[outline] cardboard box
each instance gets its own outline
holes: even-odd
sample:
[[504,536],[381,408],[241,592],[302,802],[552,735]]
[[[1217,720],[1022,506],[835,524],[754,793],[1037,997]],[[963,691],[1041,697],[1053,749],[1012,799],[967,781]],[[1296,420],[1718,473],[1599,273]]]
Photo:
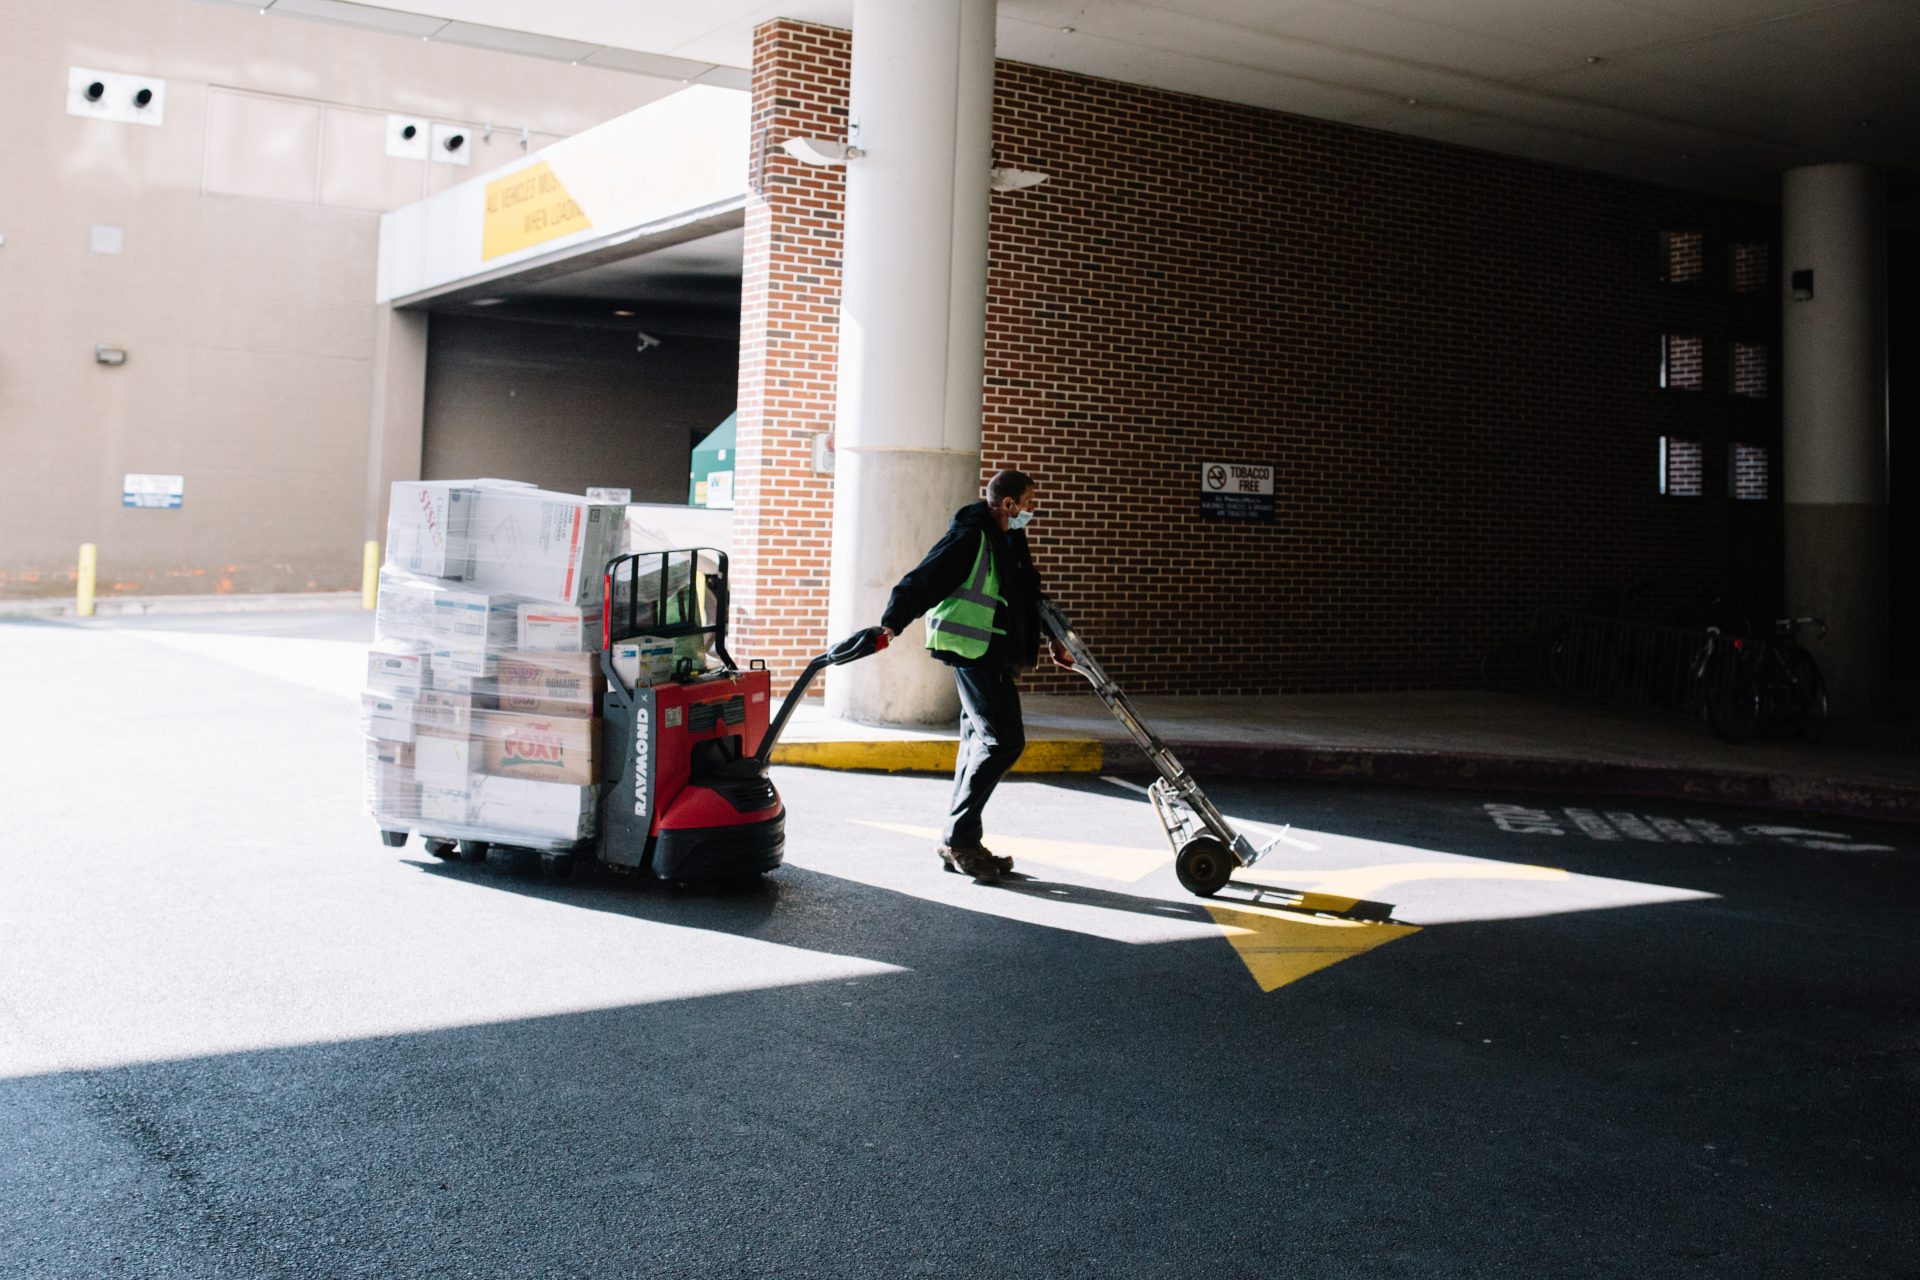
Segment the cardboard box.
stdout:
[[550,603],[584,605],[598,601],[604,565],[616,553],[625,507],[611,504],[591,504],[579,496],[480,482],[468,520],[474,548],[473,568],[467,579],[478,588]]
[[443,649],[434,651],[430,656],[430,668],[433,689],[483,696],[491,692],[497,660],[493,655],[476,656],[466,650],[456,651]]
[[433,598],[433,631],[435,648],[476,653],[491,653],[513,648],[517,638],[518,620],[518,602],[493,593],[464,590],[442,590]]
[[475,710],[486,707],[487,702],[477,693],[430,688],[421,692],[416,705],[417,730],[422,733],[433,732],[448,736],[469,736],[472,731],[472,716]]
[[474,764],[473,739],[466,735],[449,735],[430,732],[423,728],[417,733],[414,744],[414,777],[424,785],[452,788],[463,788]]
[[387,563],[406,572],[459,581],[471,575],[473,551],[469,530],[475,489],[455,482],[398,482],[392,485],[387,534]]
[[413,699],[389,692],[369,690],[361,694],[361,724],[364,737],[400,743],[410,743],[415,739],[416,717],[416,704]]
[[449,787],[422,785],[419,789],[420,818],[426,822],[466,825],[468,816],[469,792],[465,786]]
[[414,747],[412,743],[374,739],[367,739],[368,763],[370,767],[377,765],[408,770],[414,767]]
[[479,772],[491,776],[564,783],[580,786],[592,785],[597,779],[600,719],[524,714],[507,711],[475,712],[475,735],[480,747]]
[[505,777],[478,775],[470,780],[468,820],[471,825],[510,834],[528,834],[568,840],[586,838],[594,832],[595,794],[592,787]]
[[374,690],[398,693],[416,697],[431,684],[428,657],[424,652],[403,649],[394,643],[375,647],[368,652],[366,688]]
[[598,603],[587,605],[562,605],[528,602],[519,605],[517,643],[518,650],[529,652],[563,652],[572,653],[597,652],[601,646],[603,630],[601,609]]
[[689,670],[696,674],[705,669],[705,635],[694,635],[669,639],[645,636],[615,643],[612,652],[612,665],[616,674],[630,687],[641,687],[664,683],[672,680],[683,658],[689,663]]
[[380,570],[376,605],[375,634],[380,642],[392,642],[401,647],[429,646],[434,638],[433,600],[446,586],[434,579],[419,577],[389,566]]
[[590,717],[595,714],[601,685],[597,653],[546,653],[517,651],[499,655],[494,699],[499,710],[555,716]]
[[368,739],[365,794],[367,808],[375,815],[401,822],[410,822],[418,811],[419,799],[418,787],[412,771],[413,749],[411,744]]

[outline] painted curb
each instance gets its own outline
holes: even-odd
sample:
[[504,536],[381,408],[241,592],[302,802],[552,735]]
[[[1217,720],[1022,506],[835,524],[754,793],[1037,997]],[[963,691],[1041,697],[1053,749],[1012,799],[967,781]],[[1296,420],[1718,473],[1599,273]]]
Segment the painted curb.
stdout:
[[[952,774],[959,744],[954,739],[917,739],[913,740],[870,740],[780,743],[773,751],[771,763],[843,770]],[[1100,741],[1088,739],[1031,739],[1013,769],[1017,773],[1099,773],[1103,768],[1105,752]]]
[[[1501,789],[1517,792],[1576,790],[1621,796],[1703,801],[1901,823],[1920,823],[1920,789],[1747,770],[1721,770],[1648,764],[1364,748],[1173,742],[1168,746],[1197,779],[1341,781],[1442,789]],[[1126,776],[1154,776],[1146,758],[1136,751],[1116,754],[1105,771]]]

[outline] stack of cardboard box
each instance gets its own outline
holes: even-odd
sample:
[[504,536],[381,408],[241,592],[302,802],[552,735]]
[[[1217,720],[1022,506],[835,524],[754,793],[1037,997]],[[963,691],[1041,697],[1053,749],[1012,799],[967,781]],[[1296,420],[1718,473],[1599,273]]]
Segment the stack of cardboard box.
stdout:
[[369,807],[382,828],[504,843],[565,844],[593,834],[599,734],[602,569],[618,549],[622,508],[509,482],[480,480],[394,484],[363,709]]

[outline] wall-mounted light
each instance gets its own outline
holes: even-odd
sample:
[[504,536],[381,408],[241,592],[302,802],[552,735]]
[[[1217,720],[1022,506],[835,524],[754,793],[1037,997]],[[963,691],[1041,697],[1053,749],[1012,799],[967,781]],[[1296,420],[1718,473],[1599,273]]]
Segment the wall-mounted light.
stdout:
[[428,159],[428,126],[426,121],[417,117],[389,114],[386,134],[386,155],[394,159],[424,160]]
[[991,191],[1000,192],[1007,192],[1020,190],[1041,184],[1049,180],[1050,175],[1042,172],[1024,170],[1008,167],[994,167],[989,170],[989,183]]
[[780,146],[789,155],[803,163],[819,166],[839,165],[862,157],[866,154],[864,149],[841,142],[820,138],[803,137],[787,139]]
[[466,126],[435,123],[431,129],[431,143],[430,158],[435,162],[466,166],[470,163],[471,151],[468,146],[470,131]]
[[96,363],[109,366],[121,366],[127,361],[127,351],[121,347],[103,344],[97,344],[95,348]]
[[71,65],[68,69],[67,113],[96,120],[159,127],[163,125],[165,81],[146,75],[123,73]]

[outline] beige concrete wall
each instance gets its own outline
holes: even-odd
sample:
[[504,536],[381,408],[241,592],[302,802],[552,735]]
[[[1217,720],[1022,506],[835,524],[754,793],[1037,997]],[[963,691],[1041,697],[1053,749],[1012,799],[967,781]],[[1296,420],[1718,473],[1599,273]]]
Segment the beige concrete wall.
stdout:
[[[632,109],[680,87],[660,80],[427,42],[191,0],[0,0],[0,427],[0,469],[9,481],[0,512],[0,597],[66,593],[79,543],[98,543],[102,594],[318,589],[357,586],[372,470],[400,475],[418,464],[392,452],[408,438],[372,401],[381,316],[373,300],[379,218],[365,195],[371,189],[392,203],[414,198],[406,172],[369,148],[362,162],[345,146],[319,156],[311,200],[207,194],[276,162],[266,158],[276,143],[304,147],[296,124],[280,139],[244,129],[209,155],[210,120],[233,119],[214,99],[238,92],[240,121],[318,119],[326,137],[365,137],[365,113],[407,112],[450,123],[495,125],[491,142],[473,141],[471,166],[422,165],[423,193],[520,157],[519,128],[530,126],[536,147]],[[165,122],[158,128],[76,117],[65,109],[69,66],[163,78]],[[129,471],[184,475],[186,504],[176,512],[122,508],[122,476]],[[124,228],[123,253],[93,253],[89,231],[96,223]],[[95,363],[96,343],[124,346],[129,358],[117,369]],[[376,428],[385,456],[369,456]]]

